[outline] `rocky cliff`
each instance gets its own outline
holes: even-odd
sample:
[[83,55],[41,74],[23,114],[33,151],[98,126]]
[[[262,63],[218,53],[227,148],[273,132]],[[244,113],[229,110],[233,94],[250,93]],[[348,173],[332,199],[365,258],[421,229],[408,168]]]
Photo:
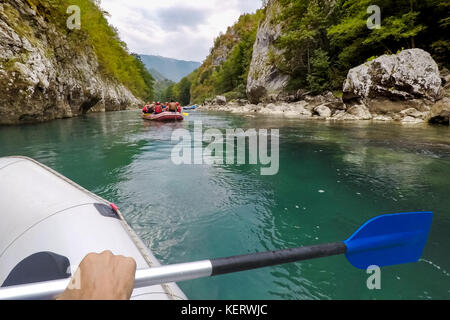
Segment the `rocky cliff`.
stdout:
[[278,1],[272,0],[268,2],[264,21],[259,26],[255,43],[253,49],[253,54],[247,82],[247,95],[250,102],[255,103],[266,100],[272,96],[276,96],[283,91],[289,80],[289,76],[280,72],[271,60],[273,56],[282,54],[275,46],[275,41],[282,35],[282,24],[273,22],[280,9],[280,5]]
[[117,82],[114,78],[105,76],[100,73],[98,60],[92,47],[88,46],[81,47],[46,19],[44,15],[37,9],[32,7],[28,1],[20,0],[7,0],[0,3],[0,88],[0,124],[16,124],[38,122],[77,116],[89,112],[115,111],[139,106],[140,101],[126,88]]

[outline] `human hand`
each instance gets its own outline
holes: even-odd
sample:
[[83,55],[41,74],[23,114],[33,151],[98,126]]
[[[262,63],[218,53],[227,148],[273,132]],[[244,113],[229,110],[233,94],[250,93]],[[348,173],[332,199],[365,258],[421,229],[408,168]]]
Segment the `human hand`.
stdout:
[[114,256],[111,251],[106,251],[100,254],[91,253],[83,259],[73,279],[79,279],[80,288],[76,289],[67,288],[65,292],[58,297],[57,300],[129,300],[133,291],[136,269],[136,263],[134,259],[121,256]]

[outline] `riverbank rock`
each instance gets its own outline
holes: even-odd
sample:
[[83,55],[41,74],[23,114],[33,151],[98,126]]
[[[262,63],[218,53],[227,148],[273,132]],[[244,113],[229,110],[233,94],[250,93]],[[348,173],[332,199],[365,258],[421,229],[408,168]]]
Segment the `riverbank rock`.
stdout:
[[448,96],[445,97],[434,105],[432,106],[431,111],[429,118],[429,122],[433,124],[448,125],[450,125],[450,90],[446,92]]
[[222,96],[216,96],[216,97],[212,102],[213,104],[220,105],[226,105],[227,101],[226,97]]
[[89,112],[98,112],[122,110],[138,107],[141,102],[126,88],[113,79],[102,75],[99,71],[99,63],[92,47],[79,48],[53,25],[49,22],[37,11],[31,7],[28,1],[18,0],[7,0],[0,4],[0,85],[2,89],[0,93],[0,124],[15,124],[41,122],[50,120],[77,116]]
[[354,105],[347,110],[347,113],[355,117],[356,119],[361,120],[371,120],[372,118],[372,116],[370,112],[366,106],[364,105]]
[[319,117],[326,118],[330,117],[332,114],[332,113],[331,109],[324,105],[321,105],[314,108],[314,114],[318,115]]
[[420,49],[405,50],[396,55],[384,55],[374,60],[361,65],[349,71],[343,90],[343,97],[344,101],[349,101],[357,99],[373,99],[384,97],[394,100],[427,99],[434,102],[442,98],[442,82],[440,75],[438,66],[429,53]]
[[271,60],[272,57],[281,53],[274,45],[275,41],[281,36],[282,30],[282,25],[273,21],[281,9],[278,1],[270,0],[267,6],[265,19],[258,28],[256,40],[254,45],[252,59],[249,72],[247,84],[247,96],[250,102],[256,104],[262,101],[273,102],[273,96],[277,97],[283,90],[286,86],[290,78],[289,76],[284,74],[279,71]]

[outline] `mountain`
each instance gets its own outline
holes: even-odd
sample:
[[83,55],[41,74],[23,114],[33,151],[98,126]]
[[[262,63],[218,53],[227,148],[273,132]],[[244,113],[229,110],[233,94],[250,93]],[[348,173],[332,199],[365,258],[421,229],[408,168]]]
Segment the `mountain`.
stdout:
[[[159,56],[149,55],[140,55],[143,62],[149,70],[153,69],[155,71],[167,79],[175,82],[179,82],[182,78],[186,76],[199,67],[202,63],[191,61],[186,61],[163,57]],[[150,71],[155,78],[157,76]]]
[[169,80],[159,72],[156,69],[147,67],[147,69],[153,77],[156,82],[165,81],[171,81]]
[[159,72],[153,68],[149,67],[151,68],[147,68],[147,69],[154,79],[155,81],[153,85],[154,94],[153,99],[153,100],[158,101],[164,100],[164,93],[167,89],[170,86],[175,84],[175,82],[171,80],[168,79]]

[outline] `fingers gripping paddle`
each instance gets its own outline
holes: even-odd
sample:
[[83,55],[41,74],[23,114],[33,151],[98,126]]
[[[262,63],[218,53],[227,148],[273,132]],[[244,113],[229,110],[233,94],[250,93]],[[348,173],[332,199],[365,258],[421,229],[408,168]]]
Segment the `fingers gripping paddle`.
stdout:
[[[147,270],[138,270],[136,274],[135,289],[167,283],[183,281],[238,272],[330,256],[345,254],[350,263],[357,268],[366,269],[372,265],[382,267],[417,262],[421,257],[429,235],[433,217],[432,212],[418,212],[387,215],[377,217],[369,221],[361,227],[346,241],[328,244],[277,251],[217,259],[152,268]],[[59,280],[55,281],[0,289],[0,300],[11,299],[50,299],[63,292],[71,280]]]

